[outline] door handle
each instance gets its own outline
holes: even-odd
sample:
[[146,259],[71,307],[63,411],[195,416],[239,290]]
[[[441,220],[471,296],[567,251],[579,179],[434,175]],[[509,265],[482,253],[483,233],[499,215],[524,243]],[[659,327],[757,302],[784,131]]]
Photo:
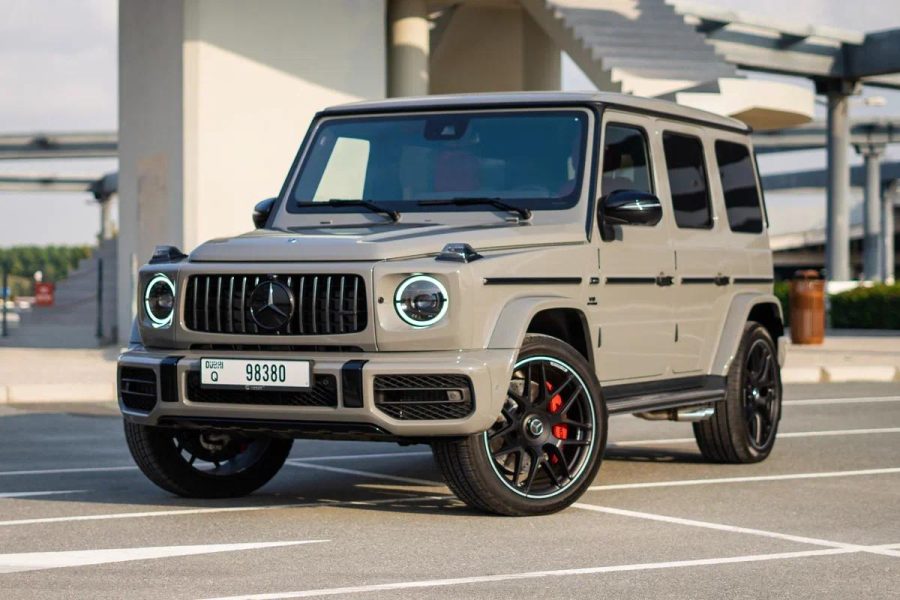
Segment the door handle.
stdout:
[[661,274],[656,277],[656,285],[661,286],[669,286],[673,285],[674,281],[674,276]]
[[715,285],[720,286],[724,286],[730,284],[730,277],[725,275],[719,274],[714,279]]

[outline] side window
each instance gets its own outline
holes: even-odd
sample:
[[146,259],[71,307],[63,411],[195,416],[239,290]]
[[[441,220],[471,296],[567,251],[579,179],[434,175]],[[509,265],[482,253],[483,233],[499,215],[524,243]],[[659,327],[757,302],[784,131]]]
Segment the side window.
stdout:
[[615,191],[624,189],[652,193],[652,188],[647,140],[644,131],[638,127],[616,124],[608,124],[605,131],[601,186],[601,196],[606,196]]
[[712,217],[706,170],[702,143],[699,138],[681,134],[666,132],[663,136],[664,151],[675,219],[678,228],[712,228]]
[[729,224],[731,231],[745,233],[761,233],[763,229],[763,220],[759,192],[749,148],[741,144],[723,141],[716,141],[715,150],[723,191]]

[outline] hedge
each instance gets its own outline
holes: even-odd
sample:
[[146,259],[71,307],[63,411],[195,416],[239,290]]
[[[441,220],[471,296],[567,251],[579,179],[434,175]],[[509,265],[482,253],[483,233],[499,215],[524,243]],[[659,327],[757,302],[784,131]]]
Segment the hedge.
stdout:
[[[831,327],[836,328],[863,329],[900,329],[900,284],[887,285],[877,284],[870,287],[861,287],[829,296]],[[774,284],[774,294],[780,301],[783,309],[785,325],[789,325],[789,282],[783,281]]]
[[834,295],[830,297],[832,326],[836,328],[881,329],[900,329],[900,284],[888,285],[881,284],[870,287],[861,287]]

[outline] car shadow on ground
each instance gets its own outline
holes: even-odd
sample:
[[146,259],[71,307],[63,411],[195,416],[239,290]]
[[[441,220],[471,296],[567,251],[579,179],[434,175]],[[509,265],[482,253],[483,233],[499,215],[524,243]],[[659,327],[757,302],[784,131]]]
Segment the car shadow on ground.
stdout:
[[635,447],[618,447],[611,443],[607,448],[604,454],[604,460],[636,462],[659,462],[688,463],[693,464],[710,462],[697,451],[681,451],[663,448]]

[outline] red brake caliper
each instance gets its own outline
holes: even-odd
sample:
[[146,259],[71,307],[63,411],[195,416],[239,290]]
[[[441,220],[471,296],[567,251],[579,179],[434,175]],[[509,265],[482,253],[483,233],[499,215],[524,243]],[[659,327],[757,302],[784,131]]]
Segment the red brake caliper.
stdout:
[[[558,413],[561,409],[563,405],[563,398],[558,394],[554,394],[550,400],[548,407],[550,413]],[[567,439],[568,435],[568,426],[565,424],[557,424],[552,426],[552,434],[558,439]],[[557,464],[559,459],[555,454],[550,456],[550,462],[553,464]],[[546,385],[548,392],[553,392],[553,387],[550,382],[546,382]]]

